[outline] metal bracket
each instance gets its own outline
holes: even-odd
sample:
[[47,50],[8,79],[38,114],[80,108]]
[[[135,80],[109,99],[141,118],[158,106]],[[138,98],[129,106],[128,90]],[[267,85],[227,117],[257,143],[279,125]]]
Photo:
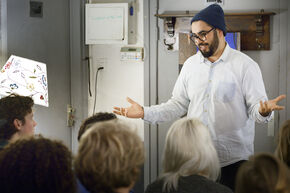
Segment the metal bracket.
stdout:
[[67,107],[67,126],[69,127],[73,127],[75,122],[74,117],[75,119],[74,112],[75,114],[75,109],[71,106],[73,105],[68,104]]
[[262,41],[259,40],[260,37],[263,37],[264,33],[264,26],[262,13],[264,13],[264,11],[262,8],[260,12],[261,14],[262,15],[257,15],[255,20],[256,22],[256,44],[258,49],[262,49],[264,46],[264,44],[260,42]]
[[173,37],[175,32],[175,29],[174,29],[176,21],[176,17],[168,17],[166,18],[165,19],[165,23],[167,26],[167,34],[170,36],[168,37]]

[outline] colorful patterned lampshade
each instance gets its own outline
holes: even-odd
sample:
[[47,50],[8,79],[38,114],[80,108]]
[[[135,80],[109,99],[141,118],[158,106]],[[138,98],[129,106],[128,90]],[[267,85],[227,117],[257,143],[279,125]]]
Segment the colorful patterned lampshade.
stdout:
[[48,92],[47,77],[46,64],[35,61],[17,56],[11,55],[10,57],[0,72],[0,95],[4,96],[8,96],[12,93],[14,93],[25,96],[31,96],[34,101],[34,103],[40,105],[48,107],[49,106],[48,99]]

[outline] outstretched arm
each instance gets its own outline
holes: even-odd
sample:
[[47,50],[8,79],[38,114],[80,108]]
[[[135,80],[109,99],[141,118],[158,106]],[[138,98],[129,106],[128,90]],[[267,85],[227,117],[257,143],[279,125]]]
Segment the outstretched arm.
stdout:
[[189,98],[187,94],[186,83],[186,65],[182,69],[180,74],[176,82],[172,93],[172,97],[168,101],[164,103],[143,108],[142,106],[131,99],[127,97],[127,101],[132,105],[126,108],[114,107],[114,113],[131,118],[141,118],[148,122],[154,124],[162,122],[170,121],[180,117],[186,113],[190,102]]
[[126,97],[127,101],[131,104],[131,106],[126,108],[116,107],[114,107],[114,111],[113,112],[119,115],[125,116],[131,118],[144,118],[144,110],[142,106],[131,99],[132,98]]

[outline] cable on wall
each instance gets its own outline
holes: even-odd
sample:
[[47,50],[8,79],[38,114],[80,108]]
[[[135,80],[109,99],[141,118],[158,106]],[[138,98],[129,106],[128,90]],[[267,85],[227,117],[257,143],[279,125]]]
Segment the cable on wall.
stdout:
[[90,58],[88,57],[84,58],[88,61],[87,62],[88,67],[87,65],[88,69],[88,89],[90,97],[92,96],[91,90],[91,86],[90,75],[91,74],[90,71]]
[[93,114],[95,114],[96,99],[97,97],[97,85],[98,73],[99,71],[104,69],[104,67],[99,67],[97,70],[95,77],[95,90],[94,95],[95,93],[94,100]]

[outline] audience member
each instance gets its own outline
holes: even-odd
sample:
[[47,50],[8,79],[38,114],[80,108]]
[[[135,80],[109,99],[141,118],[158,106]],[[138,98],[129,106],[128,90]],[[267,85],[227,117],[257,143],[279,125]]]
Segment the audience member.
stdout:
[[22,136],[33,135],[34,133],[34,127],[37,125],[33,118],[33,113],[32,108],[34,104],[32,98],[24,96],[16,95],[17,94],[12,94],[8,96],[0,99],[0,149],[3,149],[4,146],[8,144],[9,141],[13,141],[17,139]]
[[271,154],[261,153],[263,154],[258,154],[250,157],[250,160],[244,163],[240,168],[237,175],[236,182],[236,193],[290,193],[290,172],[286,165]]
[[278,142],[277,147],[275,153],[276,156],[281,160],[290,168],[290,120],[286,120],[288,121],[285,121],[282,127],[279,132],[278,138]]
[[80,141],[80,139],[84,132],[89,128],[95,123],[97,122],[106,121],[110,120],[117,119],[117,116],[114,114],[112,113],[100,112],[98,113],[97,113],[83,121],[82,125],[80,127],[78,135],[78,141]]
[[40,137],[25,137],[8,144],[0,153],[0,185],[2,193],[72,193],[76,191],[75,178],[72,169],[72,159],[71,154],[67,147],[60,142]]
[[171,127],[168,132],[165,143],[165,148],[163,158],[163,172],[159,179],[154,182],[147,187],[146,193],[168,193],[172,192],[177,193],[229,193],[233,192],[229,188],[215,182],[214,182],[218,177],[220,173],[220,167],[218,157],[209,132],[207,128],[197,119],[182,118],[182,119],[176,121]]
[[100,122],[95,124],[82,135],[80,142],[78,152],[74,165],[77,177],[83,186],[91,193],[128,193],[131,189],[139,176],[140,168],[144,162],[144,149],[143,144],[139,136],[131,130],[129,125],[119,120],[115,121],[110,121]]

